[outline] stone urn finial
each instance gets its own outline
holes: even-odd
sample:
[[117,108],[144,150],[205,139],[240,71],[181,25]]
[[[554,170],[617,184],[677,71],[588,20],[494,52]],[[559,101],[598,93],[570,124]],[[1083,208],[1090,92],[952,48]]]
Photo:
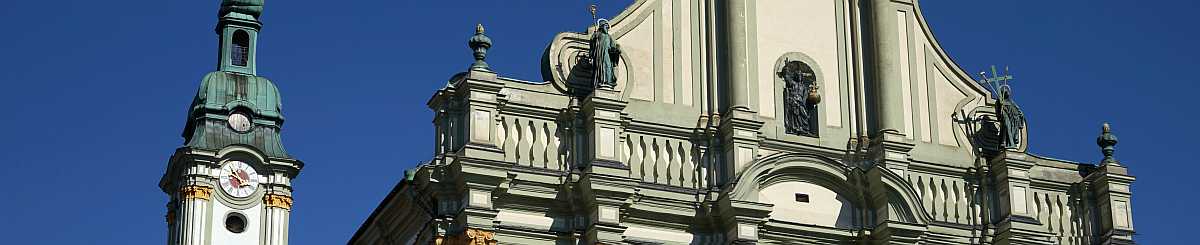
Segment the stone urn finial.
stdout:
[[1105,156],[1101,162],[1102,165],[1107,164],[1115,164],[1117,161],[1113,157],[1115,151],[1114,146],[1118,143],[1118,139],[1115,135],[1111,133],[1110,123],[1103,123],[1101,135],[1097,139],[1097,143],[1100,148],[1102,153]]
[[481,24],[477,24],[474,35],[469,39],[468,46],[472,49],[475,62],[471,65],[471,69],[475,69],[490,70],[489,66],[486,62],[486,52],[492,45],[492,41],[484,33],[484,28]]

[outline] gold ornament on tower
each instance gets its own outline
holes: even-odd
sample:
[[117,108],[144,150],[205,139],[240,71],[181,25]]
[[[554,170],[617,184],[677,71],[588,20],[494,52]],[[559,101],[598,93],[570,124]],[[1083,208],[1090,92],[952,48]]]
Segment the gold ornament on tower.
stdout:
[[808,91],[807,102],[808,103],[812,105],[819,104],[822,100],[820,92],[819,94],[820,87],[818,84],[814,82],[811,86],[811,89]]

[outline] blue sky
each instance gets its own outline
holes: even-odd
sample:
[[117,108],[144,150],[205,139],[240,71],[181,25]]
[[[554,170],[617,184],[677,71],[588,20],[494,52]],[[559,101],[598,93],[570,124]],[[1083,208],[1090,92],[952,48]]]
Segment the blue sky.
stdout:
[[[185,112],[203,74],[215,69],[216,36],[213,32],[218,1],[120,1],[60,0],[56,1],[7,1],[0,10],[0,100],[0,211],[0,235],[7,244],[155,244],[165,241],[164,206],[168,198],[156,186],[172,151],[180,145]],[[590,20],[585,8],[592,0],[520,1],[289,1],[267,1],[259,49],[259,73],[276,81],[283,95],[285,147],[308,164],[296,183],[295,206],[291,226],[291,244],[343,244],[402,175],[404,169],[429,157],[432,150],[431,113],[423,104],[452,74],[466,69],[472,59],[465,43],[476,23],[483,23],[494,43],[488,62],[503,76],[538,81],[541,52],[556,32],[583,30]],[[1033,153],[1093,163],[1101,157],[1095,142],[1101,122],[1110,122],[1121,140],[1115,155],[1137,175],[1132,206],[1140,244],[1183,244],[1197,215],[1192,204],[1200,201],[1196,177],[1200,166],[1191,154],[1200,135],[1195,131],[1198,58],[1195,14],[1200,3],[1184,0],[1156,1],[1152,4],[1113,0],[1097,1],[945,1],[923,0],[923,11],[941,44],[966,71],[979,71],[992,64],[1009,65],[1015,76],[1015,96],[1029,118]],[[601,16],[612,16],[632,0],[601,1]]]

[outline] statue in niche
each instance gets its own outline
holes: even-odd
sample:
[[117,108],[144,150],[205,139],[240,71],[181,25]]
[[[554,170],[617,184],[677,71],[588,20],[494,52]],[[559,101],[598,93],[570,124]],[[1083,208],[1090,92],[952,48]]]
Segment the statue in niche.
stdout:
[[601,18],[597,23],[597,30],[591,41],[591,46],[590,55],[592,60],[591,64],[594,70],[594,81],[597,87],[608,88],[612,88],[616,87],[616,80],[615,67],[619,61],[621,52],[618,44],[615,43],[609,32],[609,21]]
[[816,122],[817,116],[816,104],[820,103],[819,85],[816,84],[816,77],[811,67],[803,62],[797,61],[784,60],[784,64],[778,75],[782,78],[785,84],[784,95],[785,125],[786,133],[796,135],[813,136],[817,136]]

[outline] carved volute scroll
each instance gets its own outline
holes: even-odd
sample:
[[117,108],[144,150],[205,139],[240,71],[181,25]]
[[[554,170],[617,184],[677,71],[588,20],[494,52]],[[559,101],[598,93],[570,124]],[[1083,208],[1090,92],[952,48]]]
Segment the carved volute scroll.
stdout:
[[[542,73],[543,79],[551,84],[564,93],[579,96],[590,94],[592,89],[596,88],[595,79],[597,78],[592,57],[592,39],[599,30],[593,26],[587,33],[581,33],[567,32],[558,34],[547,49],[543,57]],[[616,52],[610,52],[611,58],[611,72],[614,76],[615,84],[611,84],[612,87],[607,89],[624,92],[632,82],[627,67],[627,58],[624,53]],[[617,38],[615,32],[611,38]]]

